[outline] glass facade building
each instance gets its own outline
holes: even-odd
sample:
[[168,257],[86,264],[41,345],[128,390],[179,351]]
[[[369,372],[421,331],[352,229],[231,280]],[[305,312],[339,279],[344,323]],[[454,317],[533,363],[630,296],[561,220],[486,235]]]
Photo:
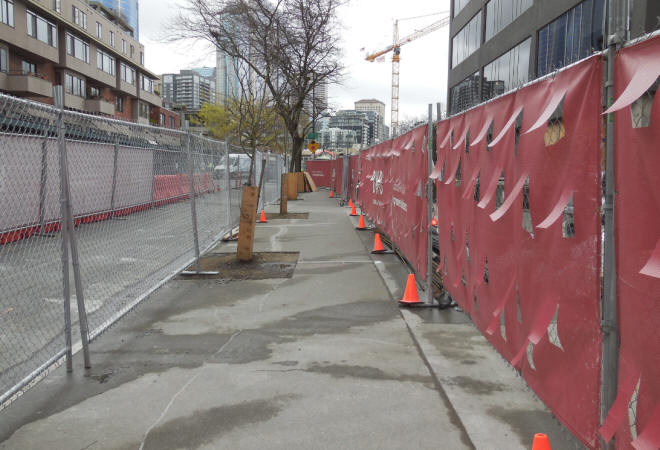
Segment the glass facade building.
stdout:
[[537,76],[541,76],[584,58],[603,48],[603,34],[606,0],[585,0],[544,27],[538,32],[537,71]]
[[452,68],[459,64],[478,49],[481,43],[481,31],[482,27],[481,16],[481,12],[478,12],[462,30],[452,38]]
[[[536,77],[540,77],[573,63],[603,49],[607,11],[607,0],[568,0],[562,3],[567,5],[560,7],[555,1],[545,0],[454,0],[450,28],[451,48],[448,94],[448,114],[455,114],[520,86]],[[465,8],[464,14],[457,13]]]
[[486,23],[485,40],[488,41],[494,36],[511,23],[533,4],[533,0],[490,0],[486,6]]
[[139,0],[95,0],[99,3],[112,10],[125,21],[133,29],[134,33],[133,37],[137,40],[139,40]]

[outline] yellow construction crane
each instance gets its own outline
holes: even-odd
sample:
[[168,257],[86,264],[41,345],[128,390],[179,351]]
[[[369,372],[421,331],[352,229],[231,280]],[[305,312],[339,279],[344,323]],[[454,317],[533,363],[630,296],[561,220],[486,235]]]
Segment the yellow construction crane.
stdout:
[[[399,92],[399,77],[400,49],[403,45],[428,34],[449,24],[449,16],[447,11],[395,20],[394,24],[393,39],[393,43],[384,49],[375,53],[367,55],[365,59],[370,62],[374,62],[378,58],[386,54],[391,51],[393,52],[392,63],[392,91],[391,114],[391,135],[394,136],[398,135]],[[416,19],[440,14],[448,14],[439,20],[400,39],[399,40],[398,23],[402,21]]]

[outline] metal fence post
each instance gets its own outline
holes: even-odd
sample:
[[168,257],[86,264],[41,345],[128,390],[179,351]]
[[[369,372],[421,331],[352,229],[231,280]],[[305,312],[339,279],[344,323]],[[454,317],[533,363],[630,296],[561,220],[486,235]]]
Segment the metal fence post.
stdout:
[[[618,387],[618,360],[619,344],[616,287],[617,282],[614,223],[614,198],[615,194],[614,163],[615,144],[614,139],[614,114],[607,114],[606,134],[605,181],[605,194],[603,209],[604,213],[603,272],[603,290],[601,310],[602,348],[601,397],[601,424],[604,422],[616,398]],[[624,23],[627,18],[625,14],[625,7],[621,0],[609,0],[609,8],[610,14],[608,26],[607,77],[605,84],[606,94],[605,98],[607,108],[613,103],[614,91],[614,70],[615,54],[623,40],[625,30]],[[614,438],[608,443],[603,443],[603,448],[614,448]]]
[[39,235],[44,236],[52,236],[52,234],[46,234],[45,229],[45,219],[46,197],[48,174],[47,176],[48,169],[47,146],[48,139],[47,137],[42,141],[41,154],[41,178],[39,202]]
[[73,371],[72,358],[71,313],[70,306],[69,252],[69,241],[68,243],[69,230],[68,217],[66,205],[67,200],[65,179],[64,174],[66,170],[66,164],[64,158],[64,126],[62,121],[63,99],[63,91],[62,86],[56,86],[53,88],[55,105],[58,109],[57,119],[56,121],[58,145],[60,177],[60,231],[62,240],[61,243],[61,260],[62,266],[63,288],[64,318],[66,369],[69,373]]
[[225,175],[226,179],[227,199],[227,211],[230,230],[230,234],[234,226],[231,207],[231,190],[232,188],[230,176],[230,166],[229,168],[230,160],[229,145],[228,138],[225,138],[224,145],[225,143]]
[[427,147],[427,163],[426,186],[427,208],[427,270],[426,272],[427,304],[431,305],[434,303],[433,290],[433,282],[432,278],[433,274],[432,263],[433,251],[432,228],[431,224],[433,211],[433,182],[429,177],[433,168],[433,159],[432,155],[433,147],[433,111],[432,104],[428,104],[428,111]]
[[[73,218],[70,185],[68,173],[68,163],[65,132],[65,126],[63,120],[63,94],[62,87],[58,86],[55,92],[59,108],[58,117],[59,132],[58,139],[60,154],[61,187],[62,193],[61,197],[62,225],[63,232],[68,235],[68,241],[71,251],[71,257],[76,295],[80,332],[84,358],[84,367],[87,369],[91,368],[89,349],[89,335],[82,282],[80,272],[79,258],[76,239],[74,231],[75,223]],[[66,278],[66,288],[69,292],[65,292],[65,327],[68,315],[70,335],[70,292],[68,274],[68,255],[62,259],[67,261]],[[70,351],[68,346],[66,352]],[[67,306],[67,297],[69,297]],[[71,338],[66,336],[67,340]]]
[[195,194],[194,183],[194,161],[191,149],[191,136],[189,128],[189,123],[187,120],[184,125],[186,133],[186,148],[189,170],[189,185],[191,212],[192,224],[193,240],[195,255],[195,270],[197,273],[201,273],[200,262],[200,255],[198,231]]
[[118,141],[118,137],[115,137],[114,147],[113,164],[112,191],[111,189],[111,205],[110,203],[111,218],[114,218],[115,214],[115,207],[116,185],[117,181],[118,159],[118,154],[119,148]]

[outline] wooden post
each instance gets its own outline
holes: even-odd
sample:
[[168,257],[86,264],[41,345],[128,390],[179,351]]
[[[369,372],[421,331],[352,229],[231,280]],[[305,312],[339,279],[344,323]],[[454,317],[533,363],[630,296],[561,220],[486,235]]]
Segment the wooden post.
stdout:
[[297,182],[297,187],[298,193],[304,193],[305,191],[305,185],[303,172],[296,172],[295,174]]
[[298,194],[297,185],[297,178],[295,174],[296,173],[288,173],[287,176],[287,184],[288,200],[297,200],[297,192]]
[[287,193],[288,189],[287,178],[287,174],[285,173],[281,175],[281,187],[280,210],[280,215],[287,215],[288,199],[288,195]]
[[248,261],[252,260],[253,254],[254,235],[256,223],[256,213],[258,197],[258,186],[245,186],[242,190],[242,194],[239,230],[239,236],[237,248],[237,257],[239,261]]

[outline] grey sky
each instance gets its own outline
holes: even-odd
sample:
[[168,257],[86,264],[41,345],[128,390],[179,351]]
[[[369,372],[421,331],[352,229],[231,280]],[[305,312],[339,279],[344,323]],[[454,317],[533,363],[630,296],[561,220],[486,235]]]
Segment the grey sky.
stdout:
[[[386,103],[386,122],[389,123],[391,96],[391,54],[382,62],[369,63],[364,60],[365,52],[379,50],[392,43],[393,20],[449,10],[449,0],[430,1],[426,0],[353,0],[340,13],[344,24],[343,41],[344,54],[347,70],[343,85],[330,87],[330,104],[337,109],[352,109],[354,101],[364,98],[376,98]],[[400,119],[426,116],[428,103],[445,102],[446,96],[448,53],[448,26],[403,46],[401,52],[400,85]],[[145,62],[148,69],[159,74],[178,71],[189,67],[215,64],[213,50],[203,43],[165,43],[168,22],[176,13],[185,0],[140,0],[140,40],[145,46]],[[441,15],[400,22],[400,37],[440,19]]]

